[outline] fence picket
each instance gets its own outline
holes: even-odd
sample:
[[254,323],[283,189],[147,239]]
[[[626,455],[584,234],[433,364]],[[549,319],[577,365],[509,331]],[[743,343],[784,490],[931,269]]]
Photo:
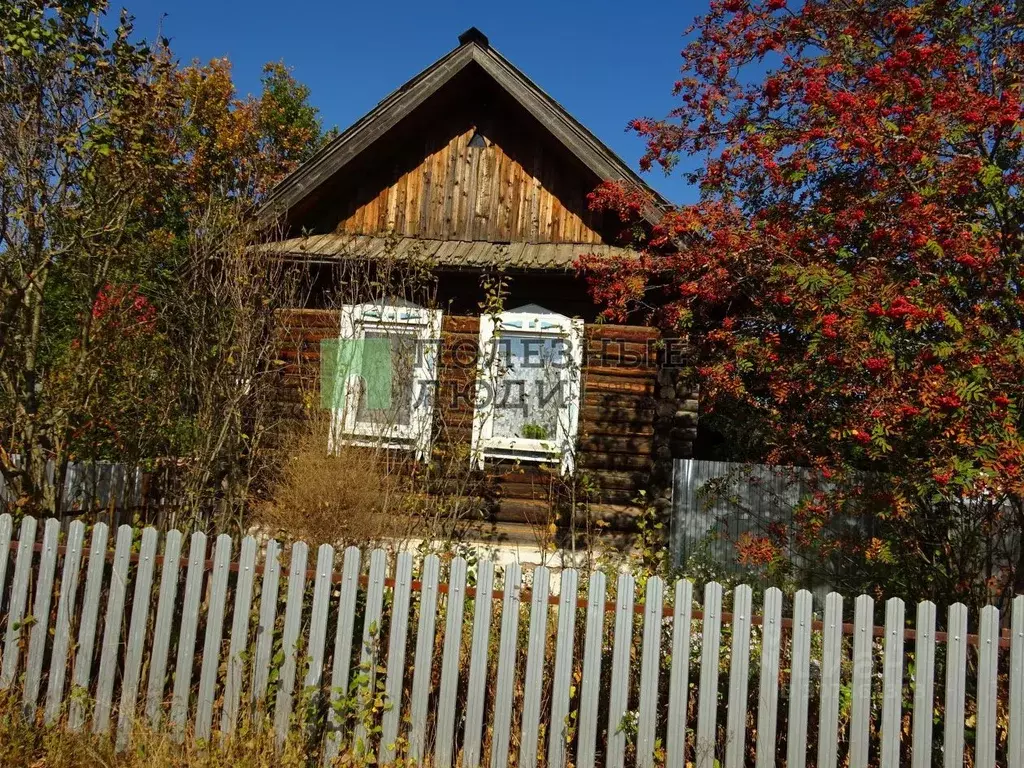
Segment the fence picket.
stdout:
[[241,693],[244,655],[248,646],[248,631],[253,593],[257,547],[255,538],[248,536],[242,540],[238,562],[238,575],[236,585],[225,686],[224,701],[221,718],[221,731],[230,735],[236,727]]
[[632,628],[634,604],[634,579],[631,574],[623,573],[618,576],[616,591],[616,602],[610,690],[608,695],[609,711],[607,738],[606,765],[610,768],[623,768],[626,739],[626,733],[621,727],[623,719],[626,715],[629,689],[629,666],[632,642]]
[[967,607],[958,603],[950,607],[948,613],[946,652],[946,679],[945,716],[943,750],[944,768],[961,768],[964,764],[964,743],[966,675],[967,626],[968,616]]
[[293,698],[297,669],[298,642],[301,628],[306,571],[308,559],[308,546],[303,541],[292,544],[287,590],[281,650],[283,661],[279,671],[278,684],[274,713],[274,722],[277,746],[282,747],[286,741],[292,712]]
[[[9,513],[5,513],[0,516],[0,554],[0,598],[4,593],[8,561],[13,529],[13,521],[12,517]],[[0,478],[0,483],[2,483],[2,478]]]
[[654,768],[655,730],[657,719],[658,682],[661,659],[661,633],[662,623],[663,581],[657,576],[648,579],[646,587],[642,645],[640,691],[636,748],[636,761],[638,768]]
[[57,556],[60,528],[59,520],[52,518],[47,520],[44,526],[43,542],[32,610],[34,621],[30,630],[27,661],[24,685],[23,706],[25,716],[30,719],[34,717],[40,688],[45,648],[49,632],[50,606],[56,569]]
[[322,544],[318,550],[315,579],[310,617],[310,625],[306,644],[307,670],[303,683],[305,694],[318,694],[321,685],[327,634],[327,626],[333,576],[334,548],[328,544]]
[[[406,641],[408,630],[413,561],[412,553],[404,552],[398,555],[396,564],[387,665],[387,676],[385,684],[385,699],[390,705],[383,715],[379,760],[379,764],[386,764],[394,760],[396,743],[398,738],[405,670]],[[484,602],[489,612],[491,592],[485,581],[485,566],[490,566],[490,573],[493,574],[493,565],[487,562],[482,563],[478,579],[478,602],[481,598],[481,590],[486,589],[487,598]],[[471,670],[470,681],[474,677]]]
[[807,712],[811,694],[811,611],[813,604],[811,593],[802,588],[793,599],[793,643],[789,682],[789,733],[786,739],[786,768],[803,768],[807,761]]
[[[64,690],[72,628],[72,615],[77,612],[77,590],[81,565],[85,527],[83,521],[75,520],[70,525],[66,542],[51,656],[44,717],[44,722],[48,725],[55,723],[60,713],[64,695]],[[0,547],[3,546],[3,536],[0,530]],[[0,518],[0,529],[4,526]]]
[[132,526],[122,525],[118,530],[111,578],[108,590],[108,598],[100,660],[97,678],[97,690],[95,698],[92,729],[95,734],[105,734],[109,732],[113,692],[121,633],[123,612],[126,597],[133,533]]
[[142,534],[128,634],[126,640],[126,655],[122,680],[116,745],[119,751],[126,748],[135,720],[137,699],[143,654],[145,646],[154,569],[159,536],[155,528],[145,528]]
[[[482,732],[484,716],[484,697],[486,686],[487,668],[493,594],[494,566],[493,561],[482,561],[478,564],[474,605],[473,631],[471,646],[463,745],[462,765],[468,768],[478,768],[480,761]],[[389,656],[389,677],[391,674],[391,662]],[[395,728],[397,733],[397,717]]]
[[13,685],[17,677],[20,655],[20,638],[28,600],[31,571],[37,525],[37,521],[29,516],[25,516],[20,527],[18,545],[7,617],[7,625],[2,662],[0,666],[0,690],[7,690]]
[[171,734],[174,740],[180,742],[183,737],[189,709],[192,676],[205,566],[207,543],[206,535],[201,532],[195,532],[191,535],[188,566],[182,608],[180,629],[169,720]]
[[779,667],[781,650],[782,594],[777,587],[766,589],[763,600],[761,666],[759,682],[757,732],[756,747],[756,768],[774,768],[775,764],[776,738],[778,714]]
[[348,547],[344,554],[334,649],[330,699],[331,705],[328,712],[329,722],[327,741],[324,751],[324,764],[328,765],[338,753],[344,737],[341,723],[335,710],[335,705],[340,698],[348,695],[355,616],[355,607],[358,594],[361,552],[355,547]]
[[526,668],[524,673],[523,688],[522,721],[519,758],[518,762],[519,768],[530,768],[537,764],[538,751],[537,746],[541,707],[541,690],[543,683],[543,665],[547,628],[547,612],[550,583],[550,571],[541,565],[534,570],[531,594],[531,605]]
[[672,663],[670,673],[667,734],[666,768],[685,768],[685,741],[688,698],[691,622],[693,594],[693,583],[687,580],[677,580],[675,587],[673,614],[673,631],[671,655]]
[[698,721],[695,746],[695,768],[712,768],[716,761],[714,753],[717,727],[717,705],[721,628],[722,588],[720,584],[710,581],[705,587],[703,610],[703,620],[700,685],[698,695]]
[[1007,765],[1024,765],[1024,595],[1018,595],[1012,602],[1010,674],[1008,734],[1008,748]]
[[936,609],[934,603],[925,600],[918,605],[915,624],[916,634],[914,660],[915,665],[912,745],[912,768],[929,768],[932,764],[931,754],[932,748],[932,732],[934,697],[935,641]]
[[854,625],[851,715],[850,728],[850,768],[867,768],[869,756],[869,739],[871,686],[873,665],[873,621],[874,601],[870,596],[862,595],[856,599]]
[[146,716],[153,730],[158,728],[162,714],[167,662],[173,628],[172,624],[175,611],[182,540],[182,533],[173,529],[164,538],[164,556],[156,617],[154,623],[154,638],[147,689],[146,708]]
[[[371,552],[360,658],[360,673],[365,679],[363,695],[368,702],[376,698],[376,670],[380,652],[380,625],[387,565],[386,553],[379,549]],[[366,755],[370,753],[369,734],[361,719],[355,726],[353,738],[356,755]]]
[[604,627],[606,577],[601,571],[595,571],[590,576],[588,591],[588,604],[585,631],[585,641],[578,718],[579,735],[577,741],[577,756],[576,765],[580,768],[593,768],[595,761],[598,711],[600,696],[601,661]]
[[881,737],[881,768],[899,768],[902,709],[903,657],[905,613],[905,604],[900,598],[890,598],[886,604],[886,612],[883,669],[883,696],[882,717],[880,725]]
[[[624,766],[628,734],[621,726],[635,700],[635,762],[638,768],[653,768],[658,727],[666,727],[665,767],[742,768],[747,763],[751,635],[760,632],[760,662],[755,766],[776,766],[783,595],[776,589],[766,589],[759,630],[754,630],[751,588],[739,585],[733,592],[727,692],[720,689],[723,587],[713,582],[705,585],[693,753],[687,760],[693,588],[686,580],[675,583],[670,657],[661,650],[667,620],[662,579],[648,578],[642,608],[635,607],[635,577],[620,573],[614,608],[606,606],[606,576],[590,574],[579,697],[573,691],[579,574],[571,568],[560,573],[561,595],[551,598],[551,572],[543,566],[534,570],[526,648],[519,650],[522,574],[518,564],[506,567],[494,697],[488,690],[495,565],[487,560],[477,564],[472,618],[466,613],[467,562],[452,560],[445,605],[438,606],[440,561],[434,555],[423,559],[413,671],[407,672],[406,653],[414,587],[412,553],[398,554],[387,616],[385,606],[388,555],[381,549],[370,554],[365,603],[359,601],[361,552],[352,546],[344,552],[331,678],[331,703],[355,695],[361,703],[383,700],[379,724],[360,719],[347,739],[333,705],[321,757],[327,762],[353,743],[385,765],[393,761],[407,719],[410,762],[423,763],[429,750],[433,766],[479,768],[491,702],[490,768],[508,766],[514,705],[522,690],[521,731],[516,738],[519,768],[535,768],[546,746],[545,766],[565,768],[571,705],[578,700],[575,766],[593,768],[597,761],[598,715],[608,709],[604,766]],[[113,552],[108,551],[109,527],[99,523],[93,532],[81,596],[85,526],[80,520],[69,524],[60,583],[56,584],[61,521],[24,518],[18,539],[0,559],[0,579],[14,563],[4,599],[10,615],[4,636],[0,675],[9,689],[19,685],[22,712],[34,717],[48,663],[45,723],[55,723],[65,700],[69,702],[68,728],[81,731],[93,690],[92,731],[106,734],[117,715],[116,748],[129,746],[143,668],[149,670],[145,715],[159,728],[170,645],[177,647],[169,722],[171,737],[181,740],[195,682],[195,737],[200,743],[211,739],[231,570],[231,538],[218,536],[210,564],[204,534],[192,535],[181,604],[177,604],[182,535],[170,530],[165,539],[152,647],[147,646],[159,537],[153,528],[142,529],[138,557],[131,554],[136,530],[121,525]],[[279,596],[278,543],[268,541],[258,628],[248,633],[258,551],[255,538],[245,537],[239,554],[229,652],[220,719],[223,732],[236,730],[247,644],[254,639],[253,694],[266,695],[273,651],[281,642],[283,660],[273,717],[278,744],[288,735],[298,682],[297,646],[308,614],[303,690],[315,692],[323,687],[335,553],[330,545],[319,547],[311,601],[306,605],[308,549],[301,541],[292,546],[287,597]],[[866,594],[855,599],[848,766],[900,768],[906,722],[910,768],[929,768],[939,758],[933,747],[937,615],[933,602],[917,604],[914,635],[906,635],[904,601],[889,599],[881,637],[880,711],[874,712],[874,601]],[[951,605],[946,621],[943,768],[960,768],[966,758],[965,713],[974,712],[970,763],[978,768],[1020,764],[1024,753],[1024,594],[1013,601],[1010,636],[1000,636],[1000,611],[993,605],[982,609],[977,637],[969,636],[967,607]],[[813,597],[804,589],[795,594],[789,645],[785,765],[800,768],[808,763],[809,706],[818,695],[816,764],[820,768],[839,767],[844,598],[831,592],[823,605],[820,687],[811,690]],[[606,612],[615,612],[608,688],[601,685]],[[904,666],[911,653],[914,666],[912,714],[903,707]],[[977,685],[967,692],[967,654],[969,645],[978,647]],[[999,689],[999,648],[1009,647],[1008,688]],[[549,605],[558,604],[553,654],[548,658]],[[643,614],[641,647],[633,649],[634,612]],[[438,612],[447,615],[442,648],[435,649]],[[78,641],[68,697],[64,695],[72,641]],[[1003,710],[1007,715],[1005,756],[997,739]],[[0,515],[0,540],[10,537],[11,517]],[[357,616],[362,626],[362,645],[353,649]],[[272,635],[283,597],[283,631]],[[106,595],[102,637],[98,636],[100,601]],[[439,686],[434,685],[434,650],[439,650]],[[456,754],[458,722],[463,721],[462,753]],[[353,655],[359,659],[360,675],[350,683]],[[202,659],[195,658],[199,629],[204,633]],[[469,664],[468,681],[461,681],[463,649]],[[410,701],[402,701],[408,673],[412,675]],[[55,587],[59,596],[53,625],[49,622]],[[389,629],[385,663],[381,627]],[[523,679],[515,686],[518,663],[525,662]],[[659,709],[667,687],[667,712]],[[727,720],[719,730],[718,709]]]
[[552,680],[552,694],[547,764],[548,768],[564,768],[566,757],[572,664],[574,647],[578,576],[576,569],[567,569],[561,574],[554,670]]
[[428,694],[432,671],[440,563],[436,555],[430,555],[424,559],[421,581],[421,590],[417,636],[414,664],[409,741],[410,758],[419,764],[423,763],[426,750]]
[[833,592],[826,597],[824,618],[818,741],[818,768],[838,768],[838,724],[842,649],[843,599],[841,595]]
[[276,620],[281,569],[280,556],[280,544],[274,540],[269,540],[265,548],[265,554],[258,623],[255,629],[255,648],[253,670],[252,699],[256,714],[267,715],[266,697],[269,680],[274,631]]
[[446,622],[443,647],[441,674],[437,707],[434,766],[445,768],[452,765],[454,745],[456,700],[462,632],[462,624],[465,596],[466,562],[462,557],[456,557],[451,561],[447,595]]
[[220,657],[232,546],[231,537],[225,533],[217,537],[214,552],[213,568],[210,578],[209,600],[195,719],[195,739],[202,741],[209,741],[211,734],[216,681],[220,663]]
[[979,655],[977,701],[976,742],[974,768],[996,768],[996,730],[999,638],[999,611],[995,606],[989,605],[981,609],[979,632]]
[[752,592],[750,586],[739,586],[734,590],[733,599],[732,640],[730,660],[728,711],[727,718],[725,768],[743,768],[746,748],[747,695],[748,691]]

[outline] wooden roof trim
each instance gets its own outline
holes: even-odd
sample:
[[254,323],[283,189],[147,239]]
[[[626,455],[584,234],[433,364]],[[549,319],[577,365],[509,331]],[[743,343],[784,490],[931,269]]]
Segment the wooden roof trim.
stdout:
[[336,173],[423,103],[469,64],[476,63],[591,171],[602,179],[629,182],[650,195],[655,204],[643,213],[649,222],[656,223],[669,203],[648,185],[609,148],[521,71],[490,46],[482,32],[472,35],[467,32],[460,36],[460,45],[395,91],[276,186],[261,207],[261,213],[279,214],[299,203],[304,197]]

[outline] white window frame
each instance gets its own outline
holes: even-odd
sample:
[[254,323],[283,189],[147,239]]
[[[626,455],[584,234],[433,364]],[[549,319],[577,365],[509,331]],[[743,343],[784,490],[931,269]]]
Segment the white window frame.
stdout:
[[[535,304],[494,315],[485,315],[480,318],[478,373],[473,426],[471,460],[474,467],[483,468],[487,459],[509,459],[544,462],[555,460],[559,462],[562,474],[571,474],[575,468],[575,445],[578,432],[582,371],[582,347],[584,335],[584,321],[555,313]],[[498,400],[500,376],[498,351],[503,329],[510,334],[546,339],[561,339],[567,343],[568,364],[561,369],[560,378],[565,398],[560,409],[555,438],[551,440],[500,437],[493,434],[495,412]]]
[[[430,310],[408,302],[393,299],[384,302],[344,305],[341,310],[340,339],[364,339],[367,331],[392,331],[415,336],[418,345],[417,359],[414,365],[409,425],[373,425],[357,421],[358,404],[365,385],[363,378],[356,372],[361,371],[360,347],[353,348],[357,358],[347,362],[352,372],[339,388],[341,402],[333,407],[328,449],[333,454],[343,445],[415,450],[417,459],[429,458],[432,440],[433,412],[437,380],[437,365],[443,312],[439,310]],[[343,370],[339,359],[337,370]],[[343,345],[338,345],[340,356]]]

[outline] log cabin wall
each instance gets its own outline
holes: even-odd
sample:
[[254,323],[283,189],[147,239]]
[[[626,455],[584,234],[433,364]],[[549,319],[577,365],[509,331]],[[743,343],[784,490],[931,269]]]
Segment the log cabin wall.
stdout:
[[[592,527],[617,532],[631,531],[642,509],[636,502],[642,489],[657,509],[669,503],[671,458],[690,455],[695,434],[696,401],[673,369],[658,365],[659,331],[648,327],[588,323],[585,329],[586,353],[584,358],[576,476],[568,482],[558,476],[557,467],[529,462],[488,461],[475,486],[486,500],[493,522],[544,526],[556,521],[562,531]],[[471,444],[479,316],[444,315],[438,397],[435,412],[435,452]],[[282,400],[296,415],[302,412],[302,394],[318,391],[320,341],[338,336],[338,314],[333,310],[304,310],[284,312],[281,357],[285,361]],[[578,519],[570,519],[574,508]]]

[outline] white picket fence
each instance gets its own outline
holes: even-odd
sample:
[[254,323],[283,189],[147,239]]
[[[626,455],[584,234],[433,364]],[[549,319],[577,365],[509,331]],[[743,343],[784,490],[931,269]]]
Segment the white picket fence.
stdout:
[[[326,761],[353,750],[376,755],[383,764],[401,756],[438,766],[630,765],[715,768],[786,766],[915,768],[1024,766],[1024,595],[1013,602],[1010,631],[1001,633],[999,611],[990,605],[979,614],[977,634],[968,634],[968,610],[954,604],[941,619],[933,603],[918,604],[913,629],[907,629],[904,602],[886,601],[884,626],[874,626],[874,599],[864,595],[853,601],[852,622],[844,622],[844,597],[830,593],[819,612],[805,590],[786,600],[778,589],[767,589],[756,613],[750,586],[736,587],[728,597],[720,584],[708,583],[698,606],[690,581],[668,584],[648,577],[639,603],[633,574],[618,573],[612,603],[605,574],[561,571],[559,595],[550,594],[552,572],[541,566],[526,576],[515,563],[498,574],[492,562],[373,551],[319,549],[312,570],[306,543],[294,543],[286,560],[278,542],[244,538],[236,555],[227,534],[210,543],[202,532],[192,534],[185,554],[181,532],[159,533],[120,526],[111,553],[105,524],[93,526],[87,548],[84,524],[74,521],[63,538],[58,520],[37,521],[25,516],[14,541],[12,517],[0,518],[0,627],[3,631],[0,689],[19,695],[27,717],[41,711],[46,725],[111,733],[124,747],[136,722],[167,730],[177,738],[210,739],[215,729],[228,735],[255,712],[273,727],[280,742],[290,734],[325,734],[310,748]],[[346,710],[360,695],[381,705],[353,714]],[[317,731],[315,711],[327,718]]]

